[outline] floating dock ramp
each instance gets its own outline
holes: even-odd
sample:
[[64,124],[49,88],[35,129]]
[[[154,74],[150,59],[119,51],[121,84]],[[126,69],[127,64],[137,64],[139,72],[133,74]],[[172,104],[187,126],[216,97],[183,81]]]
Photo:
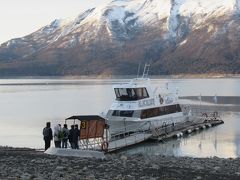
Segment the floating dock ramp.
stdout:
[[109,141],[108,152],[110,152],[124,148],[128,146],[134,145],[141,142],[145,141],[151,138],[152,137],[152,133],[150,132],[138,132],[140,133],[135,133],[125,137],[125,138],[118,139],[113,141]]

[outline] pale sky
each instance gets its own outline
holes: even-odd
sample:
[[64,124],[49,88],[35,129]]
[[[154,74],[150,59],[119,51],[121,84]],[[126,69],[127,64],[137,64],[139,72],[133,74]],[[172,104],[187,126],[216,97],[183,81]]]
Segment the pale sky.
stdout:
[[4,42],[13,38],[21,37],[31,33],[48,24],[55,19],[65,18],[72,17],[76,16],[86,9],[100,5],[111,0],[0,0],[0,44]]

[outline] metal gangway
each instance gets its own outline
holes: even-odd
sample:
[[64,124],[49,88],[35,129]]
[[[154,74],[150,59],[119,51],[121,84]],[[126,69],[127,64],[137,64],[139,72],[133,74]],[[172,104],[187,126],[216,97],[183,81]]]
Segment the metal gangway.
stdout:
[[134,145],[147,140],[151,138],[152,137],[152,133],[150,132],[137,132],[135,133],[134,133],[127,135],[124,137],[119,139],[111,140],[109,142],[108,152],[110,152],[127,147],[128,146]]

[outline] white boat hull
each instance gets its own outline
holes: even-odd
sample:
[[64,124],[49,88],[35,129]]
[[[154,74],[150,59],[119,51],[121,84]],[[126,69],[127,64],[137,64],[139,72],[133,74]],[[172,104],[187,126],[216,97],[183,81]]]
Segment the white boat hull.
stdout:
[[182,113],[177,113],[173,114],[164,116],[160,116],[152,118],[142,119],[129,119],[125,118],[119,119],[120,118],[112,119],[108,119],[109,131],[111,136],[131,132],[135,132],[151,130],[151,129],[161,127],[170,125],[178,123],[182,123],[188,120],[188,117],[183,115]]

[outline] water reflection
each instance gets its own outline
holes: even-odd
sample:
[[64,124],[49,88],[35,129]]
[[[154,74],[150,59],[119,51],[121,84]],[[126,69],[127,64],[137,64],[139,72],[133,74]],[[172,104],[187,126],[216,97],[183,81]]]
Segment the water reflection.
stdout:
[[141,144],[126,148],[122,150],[118,152],[120,153],[135,154],[139,154],[156,155],[162,155],[175,156],[179,156],[181,153],[181,141],[182,140],[178,139],[174,141],[169,141],[165,143],[148,142],[141,143]]
[[240,122],[235,120],[240,118],[240,113],[226,112],[223,118],[225,120],[225,124],[219,126],[194,133],[183,137],[184,138],[175,139],[164,142],[158,143],[154,142],[140,144],[129,149],[125,149],[119,152],[124,153],[132,154],[141,153],[151,155],[161,155],[180,156],[203,157],[211,157],[216,156],[224,158],[229,157],[235,158],[239,157],[240,147],[239,142],[240,144],[240,138],[238,129],[235,127],[240,127]]

